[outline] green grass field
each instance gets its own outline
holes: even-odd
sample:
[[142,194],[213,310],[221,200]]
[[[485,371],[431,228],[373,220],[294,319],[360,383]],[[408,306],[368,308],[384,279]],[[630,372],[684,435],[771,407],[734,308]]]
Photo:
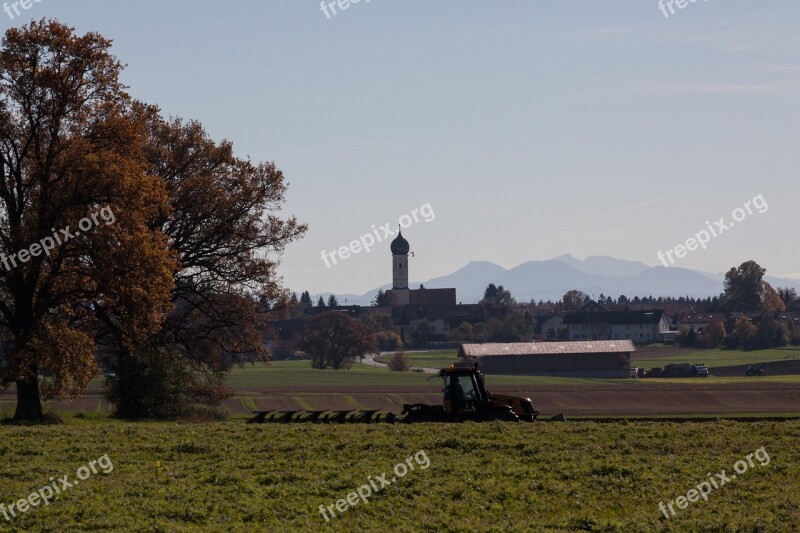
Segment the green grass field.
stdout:
[[[789,531],[800,530],[800,489],[796,482],[800,469],[800,422],[733,422],[703,420],[686,423],[630,421],[607,423],[596,422],[381,425],[247,425],[242,418],[204,424],[170,423],[126,423],[95,414],[79,415],[67,411],[63,425],[23,427],[0,424],[0,449],[5,465],[0,471],[0,503],[8,506],[66,474],[75,482],[77,469],[106,454],[113,464],[113,471],[89,475],[48,505],[35,507],[7,521],[0,511],[0,529],[16,531],[313,531],[327,529],[346,531]],[[249,411],[262,391],[297,390],[286,394],[308,402],[315,393],[303,389],[340,390],[389,387],[436,392],[440,387],[439,379],[428,374],[401,372],[358,364],[348,371],[313,370],[307,361],[281,361],[233,369],[229,383]],[[589,392],[594,387],[645,387],[661,383],[678,386],[800,382],[800,376],[779,376],[660,380],[611,380],[489,375],[486,386],[565,385]],[[659,502],[669,503],[725,468],[729,476],[735,463],[763,446],[771,459],[765,467],[756,462],[748,471],[694,504],[667,519],[659,509]],[[382,490],[326,522],[318,507],[334,505],[384,472],[391,481],[393,467],[423,450],[430,467],[420,465]],[[756,355],[788,359],[786,351],[713,353],[704,357],[749,357]],[[7,415],[13,407],[13,396],[0,403]]]
[[331,387],[384,385],[399,386],[425,386],[428,375],[415,372],[391,372],[386,368],[355,364],[350,369],[334,370],[330,369],[322,370],[311,368],[309,361],[275,361],[265,364],[246,365],[242,368],[235,368],[231,371],[228,385],[235,389],[271,387]]
[[[330,528],[336,531],[581,531],[790,531],[800,529],[800,447],[800,422],[619,423],[379,425],[246,425],[240,420],[199,425],[166,423],[125,423],[106,420],[69,418],[66,425],[35,427],[0,426],[0,443],[5,467],[0,471],[0,501],[7,506],[65,474],[74,482],[78,468],[107,453],[114,471],[94,474],[67,490],[48,506],[40,505],[7,522],[0,516],[3,529],[43,531],[315,531]],[[709,495],[668,519],[658,510],[659,501],[670,502],[724,468],[730,477],[735,463],[763,446],[771,461],[764,467],[757,460],[750,469]],[[416,469],[337,516],[327,525],[318,506],[331,505],[385,472],[390,482],[394,466],[411,458]]]
[[[436,350],[438,351],[418,352],[409,352],[406,354],[412,362],[412,366],[428,368],[444,368],[454,363],[458,360],[457,355],[457,350]],[[388,363],[392,356],[390,355],[382,355],[375,358],[377,362]]]
[[[279,390],[307,387],[344,388],[395,386],[419,388],[440,388],[441,380],[434,374],[427,374],[416,372],[393,372],[385,368],[356,364],[349,370],[320,370],[312,369],[307,361],[277,361],[267,364],[246,365],[242,368],[234,368],[231,372],[228,384],[235,390],[255,390],[265,388]],[[508,376],[493,375],[485,377],[488,385],[531,385],[564,384],[618,383],[634,380],[617,380],[566,378],[543,376]]]
[[[704,363],[710,367],[718,367],[735,366],[776,361],[800,359],[800,347],[788,347],[763,350],[726,350],[722,349],[700,350],[686,350],[676,347],[671,349],[667,348],[669,355],[654,357],[649,354],[654,350],[645,346],[631,356],[631,366],[648,369],[656,367],[662,367],[672,363]],[[457,350],[442,350],[427,352],[410,352],[406,354],[414,366],[436,368],[443,368],[457,360]],[[376,357],[376,361],[387,363],[391,356],[385,355]]]
[[[364,387],[397,386],[417,388],[440,388],[441,380],[434,375],[415,372],[393,372],[385,368],[356,364],[349,370],[321,370],[311,369],[307,361],[276,361],[268,364],[247,365],[242,368],[235,368],[231,371],[228,383],[236,391],[271,389],[276,390],[310,388],[353,388]],[[638,383],[665,383],[670,382],[688,385],[702,383],[772,380],[796,382],[800,378],[777,376],[753,378],[721,378],[658,380],[568,378],[544,376],[518,376],[486,375],[487,386],[498,385],[584,385],[588,386],[613,384],[623,386],[634,385]]]
[[648,369],[656,367],[662,367],[672,363],[705,363],[709,368],[718,367],[735,366],[776,361],[800,359],[800,347],[786,347],[763,350],[731,350],[717,349],[697,351],[684,351],[676,349],[675,354],[665,357],[659,357],[653,358],[647,357],[647,351],[632,354],[631,365]]

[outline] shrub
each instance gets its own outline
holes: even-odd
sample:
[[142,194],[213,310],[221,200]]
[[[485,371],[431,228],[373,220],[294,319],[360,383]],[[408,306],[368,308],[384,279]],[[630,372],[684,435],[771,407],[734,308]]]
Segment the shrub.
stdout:
[[706,326],[703,333],[707,339],[708,347],[716,348],[723,344],[727,336],[727,332],[723,323],[719,321],[715,321]]
[[399,351],[402,347],[402,341],[400,337],[396,332],[390,331],[380,331],[375,334],[376,342],[380,351]]
[[115,372],[106,377],[106,396],[115,406],[114,416],[125,419],[177,419],[185,416],[202,406],[217,406],[233,393],[224,385],[225,374],[211,373],[206,377],[199,367],[193,367],[190,360],[177,351],[154,345],[147,345],[140,348],[135,354],[121,358],[114,365]]
[[388,364],[389,369],[392,371],[408,371],[411,367],[411,363],[410,361],[404,352],[398,351],[393,355]]
[[742,316],[737,320],[732,334],[737,338],[737,344],[744,348],[751,348],[757,331],[755,327],[746,316]]

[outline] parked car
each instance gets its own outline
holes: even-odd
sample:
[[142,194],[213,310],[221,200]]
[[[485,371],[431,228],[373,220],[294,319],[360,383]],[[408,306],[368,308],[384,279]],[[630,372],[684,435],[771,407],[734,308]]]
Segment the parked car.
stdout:
[[693,365],[693,369],[695,372],[696,376],[701,377],[708,377],[709,375],[709,371],[705,364],[701,363],[699,364]]

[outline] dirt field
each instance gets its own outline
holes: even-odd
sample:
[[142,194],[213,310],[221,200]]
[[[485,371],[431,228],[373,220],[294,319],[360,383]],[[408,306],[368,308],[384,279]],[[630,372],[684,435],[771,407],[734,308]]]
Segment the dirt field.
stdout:
[[[800,384],[759,383],[754,384],[730,384],[711,386],[650,385],[638,387],[601,387],[583,388],[571,386],[546,386],[534,391],[499,388],[495,391],[531,396],[537,409],[545,416],[561,413],[568,415],[667,415],[770,413],[800,413]],[[256,409],[329,409],[380,408],[400,412],[403,403],[439,403],[441,399],[439,393],[405,393],[401,392],[369,393],[304,393],[267,393],[252,399]],[[239,398],[234,398],[225,403],[231,412],[245,414],[250,411]]]
[[[758,414],[800,414],[800,380],[788,378],[784,382],[773,376],[784,374],[800,374],[800,360],[771,363],[765,366],[770,378],[743,378],[745,367],[729,367],[724,374],[739,378],[732,381],[695,379],[662,381],[654,379],[580,382],[576,383],[492,385],[491,380],[487,384],[490,391],[530,397],[542,415],[547,416],[562,413],[569,416],[725,415]],[[225,406],[233,416],[246,416],[254,411],[263,410],[383,409],[399,413],[404,404],[422,403],[435,404],[441,402],[440,383],[432,381],[423,385],[391,384],[327,384],[299,385],[287,383],[268,386],[253,382],[235,386],[235,396],[225,402]],[[111,410],[96,387],[80,400],[47,402],[47,409],[58,412],[107,413]],[[7,391],[0,398],[0,414],[12,415],[15,403],[14,394]],[[712,373],[719,375],[713,368]]]

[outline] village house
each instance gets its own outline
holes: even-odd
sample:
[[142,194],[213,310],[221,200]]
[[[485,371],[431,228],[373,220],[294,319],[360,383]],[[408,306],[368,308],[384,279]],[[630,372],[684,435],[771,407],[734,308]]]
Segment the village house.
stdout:
[[643,311],[612,311],[606,307],[594,301],[590,301],[575,312],[567,313],[564,324],[568,329],[568,340],[609,340],[628,339],[638,344],[646,344],[664,341],[664,333],[670,332],[670,321],[664,311],[659,309]]

